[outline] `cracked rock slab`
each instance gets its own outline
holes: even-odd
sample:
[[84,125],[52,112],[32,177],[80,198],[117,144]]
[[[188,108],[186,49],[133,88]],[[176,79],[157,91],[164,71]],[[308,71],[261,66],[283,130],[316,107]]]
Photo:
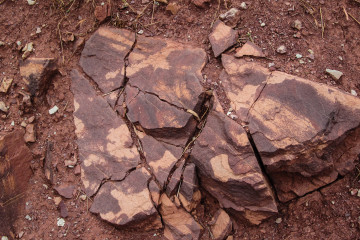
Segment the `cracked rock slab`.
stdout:
[[187,165],[186,164],[184,171],[182,175],[182,180],[179,193],[179,199],[181,203],[188,212],[191,212],[200,203],[201,197],[201,193],[199,189],[198,182],[198,180],[196,172],[196,168],[195,164],[191,163]]
[[140,160],[139,154],[135,146],[132,141],[131,135],[125,123],[111,108],[103,97],[98,96],[88,80],[81,76],[78,71],[73,70],[71,74],[72,80],[72,91],[74,95],[74,104],[75,108],[74,115],[74,121],[76,128],[77,142],[79,149],[79,157],[81,162],[81,176],[85,189],[86,194],[90,196],[94,195],[100,186],[101,182],[105,179],[118,180],[122,180],[126,175],[129,170],[137,166]]
[[265,55],[260,47],[253,43],[254,42],[249,41],[245,43],[241,48],[237,49],[235,56],[236,57],[250,56],[255,57],[265,57]]
[[[224,85],[231,102],[240,109],[240,116],[248,111],[247,118],[250,132],[264,164],[267,172],[275,186],[280,201],[287,201],[307,193],[332,182],[340,175],[344,175],[354,168],[354,161],[359,153],[360,123],[360,100],[353,96],[338,89],[280,72],[276,71],[270,73],[259,65],[253,64],[249,67],[244,67],[243,62],[234,61],[228,56],[223,57],[223,62],[228,62],[226,71],[230,73],[229,83]],[[253,96],[246,104],[240,105],[244,102],[243,96]]]
[[130,51],[135,41],[135,33],[129,31],[124,29],[121,29],[102,27],[96,31],[86,43],[82,52],[80,60],[80,65],[86,74],[94,80],[103,93],[107,93],[121,86],[122,86],[124,80],[125,62],[125,58]]
[[242,217],[255,224],[259,224],[264,219],[276,213],[277,209],[275,201],[269,186],[261,171],[254,153],[247,137],[246,133],[240,125],[230,119],[223,113],[212,111],[208,116],[206,125],[196,142],[191,154],[191,160],[196,164],[201,184],[205,189],[219,201],[221,207],[236,217]]
[[237,35],[238,37],[237,31],[226,25],[226,24],[219,20],[218,20],[214,23],[212,32],[209,36],[209,39],[211,44],[214,55],[217,57],[226,50],[235,44],[237,40]]
[[144,168],[140,168],[130,173],[123,181],[118,181],[114,182],[112,181],[104,183],[95,197],[90,210],[93,213],[99,214],[101,218],[109,222],[118,226],[135,228],[142,228],[146,230],[151,229],[158,229],[162,227],[161,219],[151,199],[147,184],[151,176]]

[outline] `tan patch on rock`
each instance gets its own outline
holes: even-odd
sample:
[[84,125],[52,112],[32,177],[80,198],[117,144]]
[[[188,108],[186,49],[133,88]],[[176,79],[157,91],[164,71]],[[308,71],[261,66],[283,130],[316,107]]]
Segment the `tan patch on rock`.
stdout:
[[241,48],[237,49],[235,56],[236,57],[250,56],[255,57],[265,57],[265,55],[260,47],[259,47],[252,42],[250,41],[249,41],[245,43]]

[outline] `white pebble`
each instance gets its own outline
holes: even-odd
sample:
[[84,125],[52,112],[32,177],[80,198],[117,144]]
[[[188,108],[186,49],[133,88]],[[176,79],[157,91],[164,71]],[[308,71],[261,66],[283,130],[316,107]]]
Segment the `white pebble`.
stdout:
[[62,218],[57,218],[57,226],[62,227],[65,225],[65,220]]
[[351,89],[351,93],[353,96],[357,96],[357,92],[355,90]]
[[49,114],[51,115],[56,113],[59,109],[56,105],[54,107],[49,110]]

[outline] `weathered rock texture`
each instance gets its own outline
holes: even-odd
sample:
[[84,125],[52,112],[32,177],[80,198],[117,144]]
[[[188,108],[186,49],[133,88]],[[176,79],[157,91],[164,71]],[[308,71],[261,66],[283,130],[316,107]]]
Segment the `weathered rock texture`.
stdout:
[[77,143],[79,147],[79,157],[81,162],[82,180],[84,184],[87,195],[92,196],[98,189],[102,181],[106,179],[117,180],[121,180],[125,177],[127,172],[138,165],[140,160],[139,154],[134,144],[133,146],[131,135],[125,122],[120,118],[116,114],[107,103],[105,99],[97,95],[94,89],[90,84],[88,80],[83,77],[74,69],[71,74],[72,78],[72,90],[74,94],[74,103],[75,107],[74,116],[74,122],[76,127]]
[[260,47],[259,47],[252,42],[250,41],[249,41],[245,43],[241,48],[237,49],[235,56],[236,57],[250,56],[255,57],[265,57],[265,55]]
[[247,137],[246,133],[241,126],[231,120],[223,113],[212,111],[207,118],[207,123],[196,143],[191,154],[191,158],[198,168],[202,186],[219,201],[220,205],[230,213],[236,216],[241,216],[258,225],[264,219],[277,212],[277,208],[269,186],[262,173]]
[[90,210],[91,212],[99,214],[101,218],[111,223],[124,227],[151,229],[157,229],[162,227],[161,219],[151,199],[149,191],[147,187],[148,181],[151,176],[144,168],[139,168],[128,175],[124,180],[119,182],[109,181],[104,184],[96,196]]
[[[360,100],[338,89],[290,75],[276,71],[271,73],[256,64],[246,64],[228,56],[222,56],[226,72],[225,86],[229,97],[236,109],[240,109],[240,116],[249,121],[249,129],[268,173],[275,186],[280,201],[286,201],[303,195],[335,180],[339,174],[343,175],[350,171],[354,168],[354,161],[359,153],[360,123]],[[251,96],[248,101],[243,104],[243,96]]]
[[85,73],[93,79],[104,93],[110,92],[118,87],[122,86],[124,79],[125,64],[124,62],[125,58],[130,51],[135,41],[135,34],[127,30],[123,29],[100,27],[86,43],[82,52],[80,60],[80,64]]
[[209,35],[209,39],[212,47],[213,52],[215,56],[216,57],[220,56],[220,54],[235,44],[238,36],[237,31],[232,29],[231,27],[225,25],[222,21],[218,20],[214,24],[212,33]]
[[213,239],[218,240],[222,240],[226,238],[230,233],[232,230],[232,222],[229,216],[224,210],[220,209],[215,213],[215,214],[209,225],[211,225],[211,231],[213,235]]
[[32,160],[32,156],[31,152],[25,143],[23,138],[24,132],[21,130],[17,130],[13,132],[5,135],[0,135],[0,217],[0,232],[6,234],[11,228],[11,226],[16,219],[19,203],[21,203],[27,189],[28,182],[31,176],[32,172],[30,168],[30,163]]

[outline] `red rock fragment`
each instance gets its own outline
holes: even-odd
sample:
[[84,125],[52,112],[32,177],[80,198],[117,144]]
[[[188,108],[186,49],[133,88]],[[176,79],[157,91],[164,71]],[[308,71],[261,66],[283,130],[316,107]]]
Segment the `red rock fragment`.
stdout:
[[74,194],[75,187],[74,185],[62,184],[56,187],[53,188],[58,192],[58,194],[65,198],[69,199],[73,197],[73,192]]

